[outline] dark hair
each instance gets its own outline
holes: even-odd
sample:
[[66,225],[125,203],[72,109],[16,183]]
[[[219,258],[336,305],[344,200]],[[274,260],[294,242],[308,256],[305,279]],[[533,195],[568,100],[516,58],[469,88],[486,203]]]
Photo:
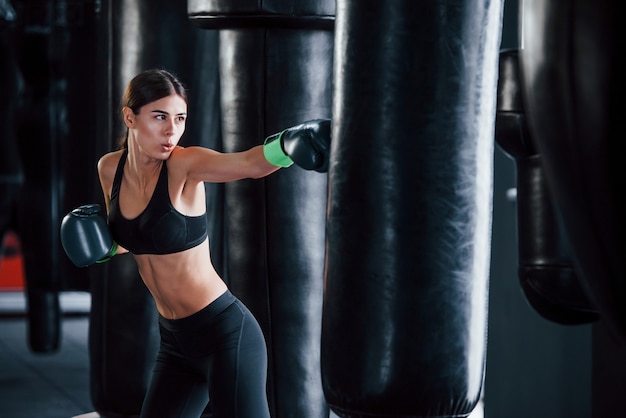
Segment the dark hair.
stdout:
[[[188,101],[185,87],[177,77],[168,71],[161,69],[150,69],[136,75],[128,84],[122,98],[121,104],[122,108],[127,107],[131,109],[134,114],[139,114],[141,107],[147,104],[168,96],[175,94]],[[120,139],[119,144],[119,148],[127,148],[128,128],[125,133]]]

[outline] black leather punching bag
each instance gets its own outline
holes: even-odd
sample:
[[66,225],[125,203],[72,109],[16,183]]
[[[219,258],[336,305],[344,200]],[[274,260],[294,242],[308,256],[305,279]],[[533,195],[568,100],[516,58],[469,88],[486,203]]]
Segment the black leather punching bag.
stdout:
[[13,7],[8,1],[0,2],[0,94],[3,99],[0,103],[0,124],[3,128],[4,144],[3,151],[0,155],[0,247],[6,233],[10,229],[16,230],[16,212],[19,191],[23,177],[23,173],[17,145],[15,116],[17,104],[19,99],[21,76],[18,69],[15,52],[16,21],[17,16]]
[[525,296],[530,305],[544,318],[557,323],[569,325],[593,322],[598,319],[598,311],[581,283],[580,275],[572,261],[567,240],[563,233],[559,214],[555,208],[552,196],[546,181],[541,155],[536,149],[530,135],[523,103],[518,50],[505,50],[500,53],[499,67],[498,98],[495,136],[497,143],[507,155],[515,161],[516,169],[516,191],[518,254],[518,270],[519,280]]
[[23,256],[28,313],[29,346],[34,352],[43,353],[57,351],[60,341],[60,316],[59,293],[61,285],[57,267],[57,255],[54,250],[56,231],[55,212],[58,208],[59,187],[56,153],[58,136],[55,127],[55,106],[59,103],[54,93],[57,79],[50,69],[57,63],[55,55],[50,53],[49,47],[54,41],[53,34],[52,5],[40,2],[18,2],[16,8],[21,22],[17,45],[17,55],[20,72],[24,81],[16,129],[18,149],[23,164],[24,180],[20,190],[17,221]]
[[[267,341],[269,361],[268,398],[272,417],[323,418],[330,414],[323,396],[319,367],[326,204],[327,176],[295,167],[279,171],[262,180],[245,180],[225,185],[225,277],[233,293],[249,307],[259,321]],[[334,1],[275,0],[262,2],[236,1],[225,2],[203,1],[189,2],[188,11],[193,22],[206,29],[220,29],[220,64],[224,152],[240,151],[260,144],[267,135],[309,119],[330,117],[331,105]]]
[[16,0],[14,4],[18,15],[19,27],[15,45],[19,67],[23,82],[16,118],[19,159],[23,166],[24,180],[20,190],[17,212],[18,233],[22,246],[28,303],[29,339],[31,349],[36,352],[49,352],[58,350],[61,330],[59,292],[65,290],[87,290],[89,286],[89,274],[85,271],[78,271],[64,254],[59,240],[59,224],[66,209],[82,199],[91,199],[96,188],[97,176],[94,170],[96,141],[94,141],[95,113],[83,111],[95,107],[95,95],[85,86],[93,86],[95,31],[93,25],[95,2],[87,0],[70,4],[66,1]]
[[334,76],[333,138],[329,176],[329,208],[322,337],[322,372],[324,392],[331,409],[343,417],[460,417],[469,415],[479,400],[484,375],[486,339],[492,193],[492,172],[498,53],[501,31],[502,1],[413,1],[339,0],[337,4]]
[[[123,131],[120,104],[125,85],[138,73],[149,68],[164,68],[178,75],[189,90],[189,120],[180,145],[203,145],[214,146],[216,127],[209,125],[207,130],[205,124],[217,120],[219,101],[210,102],[216,97],[217,67],[214,60],[217,55],[217,37],[193,27],[188,20],[185,2],[162,0],[146,2],[140,1],[122,2],[110,0],[100,2],[100,20],[102,61],[111,64],[98,67],[101,82],[95,87],[103,93],[98,122],[98,141],[106,146],[106,151],[114,150]],[[157,314],[153,300],[140,278],[132,255],[124,254],[113,258],[110,262],[90,267],[96,276],[91,286],[92,300],[89,335],[90,346],[91,396],[95,408],[99,415],[107,418],[139,416],[145,393],[151,376],[159,341]],[[96,170],[95,163],[90,169]]]
[[623,158],[621,110],[620,103],[624,89],[623,62],[624,40],[620,33],[621,20],[617,1],[602,0],[591,2],[580,0],[553,2],[546,0],[525,1],[521,6],[523,47],[520,53],[525,102],[532,139],[543,157],[547,181],[555,197],[555,201],[563,217],[564,227],[582,275],[583,282],[612,330],[626,342],[626,279],[624,267],[626,248],[622,195],[626,185]]

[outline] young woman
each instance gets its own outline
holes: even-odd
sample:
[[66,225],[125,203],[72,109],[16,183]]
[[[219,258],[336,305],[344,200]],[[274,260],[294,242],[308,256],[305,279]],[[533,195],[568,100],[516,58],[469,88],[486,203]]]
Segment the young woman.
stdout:
[[[328,162],[330,120],[311,121],[269,137],[263,144],[242,152],[224,153],[198,146],[182,147],[177,145],[185,130],[187,99],[184,87],[175,76],[165,70],[149,70],[138,75],[129,83],[123,98],[122,116],[128,131],[119,150],[104,155],[98,162],[98,171],[108,214],[108,228],[97,226],[99,237],[83,239],[78,245],[73,243],[82,222],[97,222],[96,216],[85,216],[84,207],[74,210],[62,224],[62,240],[69,257],[79,266],[106,260],[116,254],[130,251],[136,261],[140,275],[156,302],[161,338],[160,348],[141,414],[142,418],[199,417],[210,397],[212,415],[217,418],[259,418],[270,417],[266,395],[267,357],[265,341],[258,323],[246,306],[231,293],[212,265],[207,234],[206,204],[204,182],[227,182],[247,178],[261,178],[295,162],[306,168],[325,172]],[[102,236],[106,237],[109,231],[112,238],[101,253],[94,249]]]

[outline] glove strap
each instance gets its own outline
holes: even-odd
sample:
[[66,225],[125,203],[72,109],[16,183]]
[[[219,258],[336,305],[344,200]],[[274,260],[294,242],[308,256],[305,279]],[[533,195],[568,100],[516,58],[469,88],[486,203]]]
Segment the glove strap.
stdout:
[[280,167],[290,167],[293,163],[292,159],[283,151],[281,143],[281,137],[286,130],[276,134],[272,135],[266,138],[263,148],[264,155],[267,161],[273,165]]
[[100,264],[108,261],[116,254],[118,248],[118,244],[115,242],[114,241],[112,247],[110,250],[102,259],[96,261],[96,263]]

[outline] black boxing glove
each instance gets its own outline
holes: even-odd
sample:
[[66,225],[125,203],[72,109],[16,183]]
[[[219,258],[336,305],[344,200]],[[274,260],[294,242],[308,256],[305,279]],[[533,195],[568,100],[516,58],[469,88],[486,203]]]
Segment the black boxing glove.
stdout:
[[101,263],[107,261],[115,255],[118,245],[113,241],[105,219],[99,214],[101,205],[95,204],[86,204],[78,207],[67,214],[62,220],[60,234],[63,247],[70,260],[78,267],[85,267],[97,263]]
[[271,164],[281,167],[289,167],[294,163],[304,169],[324,172],[328,171],[331,136],[331,121],[328,119],[317,119],[308,121],[270,136],[265,140],[263,149],[265,157]]

